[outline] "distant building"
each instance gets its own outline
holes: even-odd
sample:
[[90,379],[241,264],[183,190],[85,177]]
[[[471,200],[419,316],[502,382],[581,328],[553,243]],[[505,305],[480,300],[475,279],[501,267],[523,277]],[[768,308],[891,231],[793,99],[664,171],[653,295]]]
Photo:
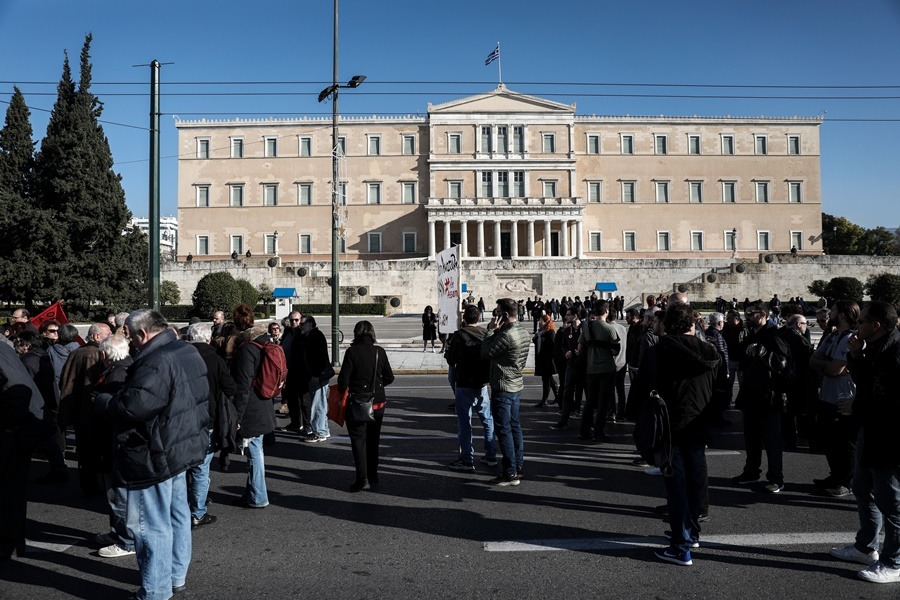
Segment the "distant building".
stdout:
[[[460,245],[462,257],[507,258],[726,258],[772,252],[821,253],[821,206],[819,118],[577,116],[575,106],[509,91],[503,84],[490,92],[427,107],[427,116],[342,118],[339,123],[339,229],[342,234],[341,260],[428,259],[450,244]],[[178,120],[178,169],[179,259],[191,254],[194,261],[227,259],[231,254],[278,255],[285,261],[327,261],[331,251],[332,201],[332,144],[330,119]]]
[[[178,241],[178,218],[173,216],[164,216],[160,218],[160,254],[174,259],[177,255]],[[131,219],[130,224],[131,228],[137,226],[141,231],[149,235],[149,218],[138,217]]]

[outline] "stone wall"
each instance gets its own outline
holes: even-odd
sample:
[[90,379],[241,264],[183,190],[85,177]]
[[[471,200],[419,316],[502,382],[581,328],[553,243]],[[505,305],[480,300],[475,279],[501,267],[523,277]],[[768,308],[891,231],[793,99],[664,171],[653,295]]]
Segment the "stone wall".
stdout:
[[[900,257],[838,256],[793,256],[789,254],[766,254],[729,259],[619,259],[463,260],[461,279],[476,298],[482,296],[489,304],[498,297],[522,298],[536,294],[546,297],[586,295],[600,282],[614,282],[628,304],[641,301],[645,294],[684,290],[695,300],[713,300],[717,296],[768,300],[776,292],[783,300],[793,296],[811,297],[806,287],[815,279],[827,280],[840,276],[852,276],[864,282],[871,275],[885,272],[900,273]],[[340,263],[341,303],[361,303],[399,299],[398,312],[418,313],[428,304],[436,304],[436,272],[433,261],[414,259],[410,260],[352,261]],[[298,303],[331,303],[331,290],[328,281],[331,276],[331,262],[278,263],[275,267],[267,267],[267,258],[255,258],[233,261],[179,262],[162,265],[161,279],[176,281],[181,291],[182,303],[188,303],[199,279],[211,272],[228,271],[236,278],[245,278],[255,286],[265,283],[272,287],[293,287],[298,291]]]

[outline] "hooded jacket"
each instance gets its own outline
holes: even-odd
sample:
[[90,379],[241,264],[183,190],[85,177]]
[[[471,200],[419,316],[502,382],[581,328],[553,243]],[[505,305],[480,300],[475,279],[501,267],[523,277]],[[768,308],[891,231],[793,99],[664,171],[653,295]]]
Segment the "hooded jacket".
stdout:
[[490,376],[490,362],[481,358],[481,347],[486,331],[483,327],[475,325],[467,325],[454,332],[450,339],[445,357],[448,364],[456,367],[456,386],[462,388],[480,389],[488,383]]
[[718,352],[715,347],[690,335],[668,335],[662,336],[652,351],[656,354],[656,388],[666,404],[669,414],[673,444],[677,445],[681,443],[703,441],[705,425],[702,415],[712,397],[713,385],[721,360]]
[[260,367],[261,353],[258,347],[246,342],[255,341],[262,344],[268,340],[266,325],[257,325],[240,333],[236,340],[231,372],[236,386],[234,405],[240,427],[239,433],[244,439],[253,438],[270,433],[275,430],[276,419],[272,399],[261,399],[251,385]]

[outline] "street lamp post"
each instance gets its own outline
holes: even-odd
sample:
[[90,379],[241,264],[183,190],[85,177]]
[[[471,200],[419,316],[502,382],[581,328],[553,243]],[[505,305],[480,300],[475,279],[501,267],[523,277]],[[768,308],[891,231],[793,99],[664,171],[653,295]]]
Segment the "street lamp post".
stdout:
[[332,84],[320,92],[317,101],[322,102],[330,96],[332,100],[332,136],[333,140],[332,165],[332,275],[331,279],[332,295],[332,365],[336,367],[340,365],[340,355],[339,348],[340,338],[339,279],[339,255],[341,234],[339,228],[340,213],[339,180],[338,99],[339,89],[356,88],[367,78],[363,75],[356,75],[345,85],[338,85],[338,0],[333,1],[333,73]]
[[736,228],[733,228],[732,232],[733,236],[733,257],[731,257],[737,259],[738,246],[737,244],[738,232]]

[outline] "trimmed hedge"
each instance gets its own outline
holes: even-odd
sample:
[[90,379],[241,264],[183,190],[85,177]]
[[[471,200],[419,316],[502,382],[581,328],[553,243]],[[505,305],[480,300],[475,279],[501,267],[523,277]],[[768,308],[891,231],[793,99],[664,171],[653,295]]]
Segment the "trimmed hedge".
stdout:
[[[160,307],[160,311],[166,319],[168,321],[188,321],[194,314],[195,309],[193,305],[168,305]],[[211,319],[211,314],[207,318]]]
[[[385,303],[368,303],[364,304],[340,304],[340,314],[351,316],[374,315],[385,315],[386,309]],[[329,304],[297,304],[293,305],[293,310],[297,310],[304,314],[327,316],[331,315],[333,305]]]

